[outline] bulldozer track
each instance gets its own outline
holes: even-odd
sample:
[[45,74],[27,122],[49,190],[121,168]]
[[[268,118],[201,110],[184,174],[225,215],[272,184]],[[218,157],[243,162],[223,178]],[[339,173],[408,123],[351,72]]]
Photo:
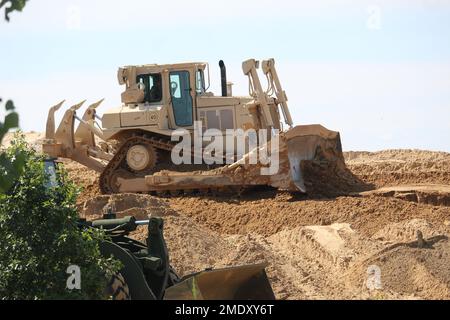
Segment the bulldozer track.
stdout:
[[246,186],[234,186],[218,187],[212,188],[210,187],[206,188],[186,189],[182,188],[178,189],[173,189],[173,188],[166,190],[150,191],[147,193],[161,197],[176,197],[185,195],[190,196],[202,196],[221,197],[233,195],[234,196],[239,196],[243,193],[250,188],[250,186]]
[[[119,192],[115,181],[117,177],[130,178],[139,178],[151,173],[152,172],[146,171],[140,173],[132,171],[126,164],[126,158],[127,150],[134,145],[139,144],[146,144],[151,146],[158,150],[166,151],[170,152],[176,144],[166,139],[152,136],[144,134],[145,135],[137,135],[127,139],[120,146],[113,158],[107,165],[101,174],[99,180],[100,191],[104,194],[110,194]],[[178,189],[171,188],[166,190],[165,189],[152,191],[148,192],[160,196],[179,196],[184,194],[195,195],[193,194],[206,195],[240,194],[248,188],[244,186],[235,186],[219,187],[221,186],[214,188],[201,188],[189,189],[187,190],[182,188]]]
[[147,144],[157,149],[158,150],[171,151],[174,146],[175,145],[166,139],[159,138],[146,135],[140,136],[134,136],[130,138],[123,142],[117,151],[113,158],[107,165],[101,174],[99,181],[100,185],[100,189],[102,193],[107,194],[115,193],[119,190],[115,190],[114,185],[114,177],[115,173],[119,170],[126,170],[129,176],[136,177],[142,176],[142,174],[136,173],[131,172],[130,170],[123,166],[124,161],[126,157],[127,151],[131,146],[138,144]]

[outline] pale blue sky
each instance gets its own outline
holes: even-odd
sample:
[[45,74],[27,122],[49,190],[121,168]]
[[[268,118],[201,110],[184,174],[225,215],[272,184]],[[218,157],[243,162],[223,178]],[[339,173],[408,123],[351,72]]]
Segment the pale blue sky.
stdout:
[[226,62],[230,80],[235,83],[234,94],[247,94],[247,80],[241,72],[241,62],[250,57],[260,59],[274,57],[284,86],[288,94],[290,108],[296,124],[321,123],[331,129],[340,131],[344,150],[376,150],[390,148],[415,148],[450,151],[450,1],[400,0],[357,1],[345,0],[304,2],[300,1],[263,0],[255,1],[129,1],[72,1],[30,0],[23,13],[11,15],[11,23],[0,22],[0,97],[14,99],[20,112],[22,130],[43,131],[48,107],[63,99],[67,99],[67,107],[87,98],[89,102],[107,98],[99,111],[119,105],[122,88],[117,84],[116,73],[117,67],[130,64],[182,62],[191,60],[211,62],[212,91],[219,94],[219,72],[217,63],[220,58]]

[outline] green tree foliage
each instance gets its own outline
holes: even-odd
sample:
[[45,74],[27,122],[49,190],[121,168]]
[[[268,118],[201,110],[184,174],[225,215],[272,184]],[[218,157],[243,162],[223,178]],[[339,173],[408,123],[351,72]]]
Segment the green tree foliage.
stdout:
[[[26,4],[26,2],[29,0],[1,0],[0,3],[0,8],[1,10],[4,6],[5,8],[5,20],[9,22],[10,21],[9,14],[14,11],[22,11]],[[7,6],[5,5],[9,3],[9,5]]]
[[[44,171],[44,157],[39,155],[26,144],[23,137],[18,137],[6,151],[0,151],[0,300],[5,299],[99,299],[106,298],[105,289],[110,278],[120,267],[120,263],[113,259],[101,257],[98,244],[106,238],[102,230],[82,230],[77,225],[78,216],[75,204],[78,191],[63,170],[58,173],[59,184],[50,187],[48,175]],[[0,123],[0,145],[5,134],[11,129],[17,128],[19,124],[19,117],[15,110],[13,102],[9,100],[5,105],[6,113],[4,121]],[[66,287],[69,274],[66,273],[68,266],[77,265],[81,272],[81,290],[71,290]],[[6,21],[10,21],[9,14],[14,11],[22,11],[28,0],[0,0],[0,12],[4,7]]]
[[[12,101],[8,100],[6,103],[5,108],[7,113],[5,117],[4,122],[0,122],[0,141],[1,141],[3,137],[10,129],[17,128],[19,124],[19,119],[18,114],[14,111],[15,107]],[[0,97],[0,102],[2,102],[2,100]]]
[[[0,152],[0,194],[6,192],[12,185],[22,172],[23,168],[24,160],[24,155],[20,154],[20,150],[16,150],[18,153],[13,156],[7,156],[4,152]],[[6,115],[3,123],[0,120],[0,144],[5,134],[11,129],[18,127],[19,118],[18,114],[14,110],[15,108],[13,102],[9,100],[7,101],[5,106],[6,110]]]
[[[22,170],[23,160],[20,154],[17,155],[9,161],[8,160],[3,153],[0,153],[0,194],[8,190],[12,183],[20,174]],[[14,111],[15,107],[12,101],[8,100],[5,106],[7,113],[5,117],[4,123],[0,122],[0,146],[4,136],[10,129],[17,128],[19,120],[18,114]],[[22,11],[28,0],[0,0],[0,10],[5,7],[5,17],[6,21],[10,21],[9,14],[14,11]],[[2,101],[0,97],[0,102]]]
[[[10,162],[18,153],[24,156],[24,170],[7,193],[0,196],[0,299],[105,299],[105,289],[110,278],[120,267],[120,263],[112,259],[102,257],[99,250],[99,244],[104,238],[104,233],[100,230],[82,230],[77,225],[76,199],[78,190],[61,168],[58,173],[58,183],[54,186],[49,186],[49,176],[44,169],[43,156],[39,155],[27,145],[23,137],[16,138],[4,153]],[[65,287],[69,276],[66,272],[70,265],[78,265],[81,270],[81,290],[70,290]]]

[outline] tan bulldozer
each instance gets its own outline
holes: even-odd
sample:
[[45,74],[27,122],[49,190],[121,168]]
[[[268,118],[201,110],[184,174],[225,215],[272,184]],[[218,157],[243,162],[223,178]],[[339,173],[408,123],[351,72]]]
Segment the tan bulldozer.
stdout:
[[[220,60],[222,94],[218,97],[209,91],[209,65],[205,63],[186,63],[163,65],[155,64],[118,68],[118,83],[126,86],[122,96],[122,105],[107,111],[100,117],[95,110],[102,101],[90,105],[81,118],[76,113],[84,102],[73,106],[66,111],[59,126],[55,129],[55,112],[61,107],[62,102],[50,109],[46,129],[46,138],[43,142],[43,151],[53,157],[70,158],[100,173],[100,187],[103,193],[140,192],[168,192],[172,193],[235,189],[240,189],[252,186],[268,186],[280,189],[305,193],[314,184],[314,180],[305,182],[305,162],[314,162],[323,167],[338,168],[345,167],[339,133],[328,130],[320,125],[306,125],[294,126],[288,106],[288,100],[277,73],[274,58],[261,62],[251,59],[243,61],[242,68],[249,81],[249,97],[233,97],[232,84],[227,82],[225,64]],[[269,84],[264,91],[258,73],[259,65]]]

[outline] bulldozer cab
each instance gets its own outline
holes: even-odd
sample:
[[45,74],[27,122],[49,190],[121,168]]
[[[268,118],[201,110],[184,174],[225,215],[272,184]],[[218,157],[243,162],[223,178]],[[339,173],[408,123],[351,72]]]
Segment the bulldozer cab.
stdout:
[[[196,96],[206,93],[204,71],[207,65],[206,63],[180,63],[182,64],[158,65],[130,66],[119,69],[118,74],[119,83],[126,86],[126,90],[122,94],[122,101],[127,107],[142,108],[151,105],[159,106],[167,109],[168,127],[172,129],[180,128],[193,129],[193,125],[196,118]],[[127,123],[127,119],[122,119],[122,123]],[[135,117],[132,121],[134,126],[136,124]]]

